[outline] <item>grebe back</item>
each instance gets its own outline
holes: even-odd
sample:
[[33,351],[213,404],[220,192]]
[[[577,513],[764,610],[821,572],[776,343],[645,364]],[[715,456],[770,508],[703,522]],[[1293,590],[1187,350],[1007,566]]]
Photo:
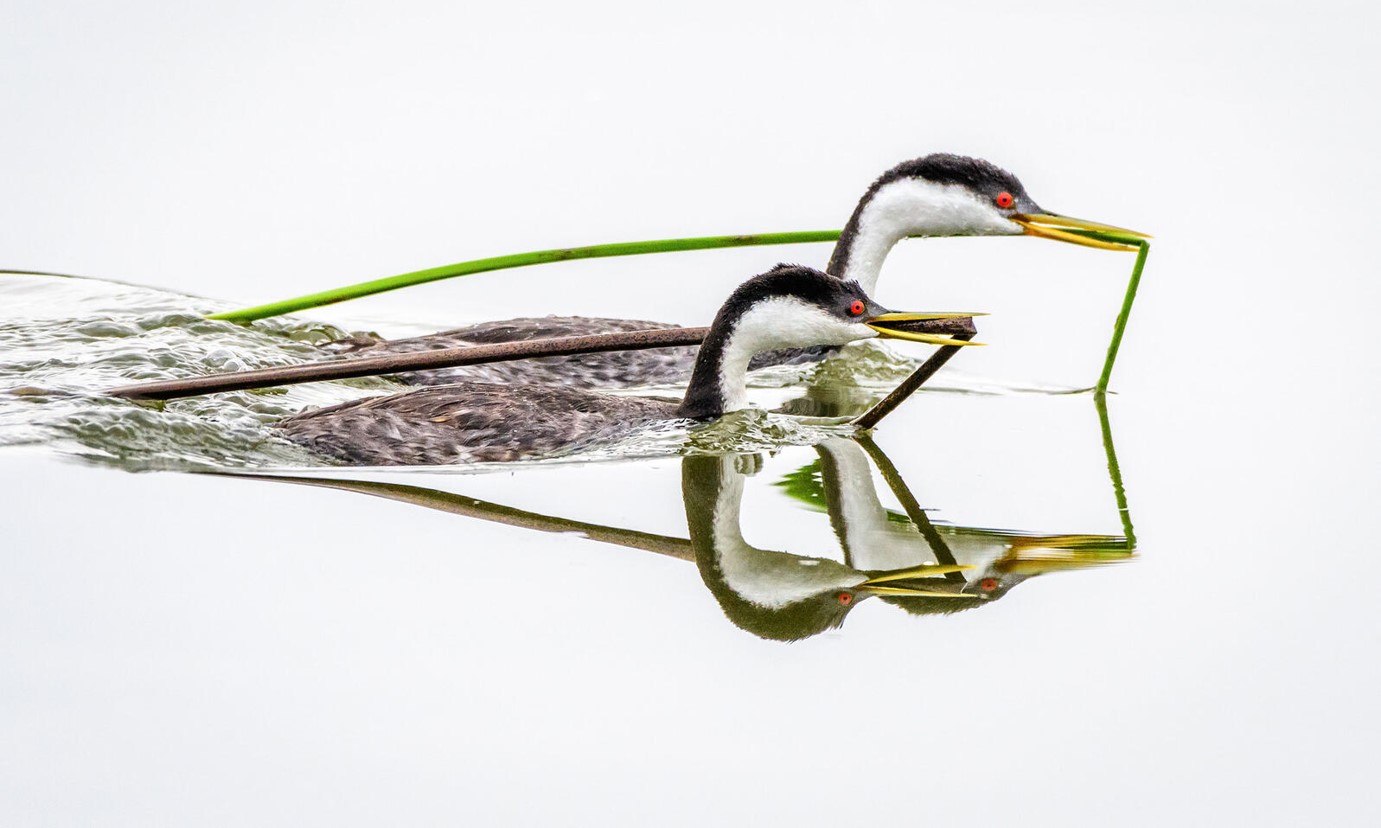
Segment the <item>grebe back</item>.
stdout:
[[680,419],[705,421],[747,407],[746,373],[755,354],[774,349],[836,346],[863,339],[887,337],[942,344],[958,342],[947,338],[888,329],[888,322],[968,314],[895,314],[876,304],[856,282],[840,280],[819,271],[794,265],[780,265],[741,284],[719,310],[700,349],[686,394],[680,402],[664,398],[613,395],[570,387],[467,382],[366,399],[299,414],[282,421],[278,426],[287,438],[323,454],[356,465],[430,465],[485,461],[505,461],[572,451],[593,443],[612,441],[650,423]]

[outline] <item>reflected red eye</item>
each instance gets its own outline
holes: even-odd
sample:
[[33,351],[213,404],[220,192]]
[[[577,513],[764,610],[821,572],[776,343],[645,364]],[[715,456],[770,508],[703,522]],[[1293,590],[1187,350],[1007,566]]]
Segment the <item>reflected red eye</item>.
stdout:
[[842,592],[837,595],[838,603],[843,606],[847,606],[851,604],[853,598],[852,594],[846,592]]
[[860,300],[854,300],[849,307],[849,313],[854,316],[859,316],[863,314],[866,308],[864,302]]
[[1014,198],[1011,193],[1004,191],[997,195],[995,199],[995,202],[997,206],[1004,209],[1012,207],[1014,203]]
[[996,589],[998,585],[997,579],[993,578],[985,578],[980,581],[980,588],[985,592],[990,592]]

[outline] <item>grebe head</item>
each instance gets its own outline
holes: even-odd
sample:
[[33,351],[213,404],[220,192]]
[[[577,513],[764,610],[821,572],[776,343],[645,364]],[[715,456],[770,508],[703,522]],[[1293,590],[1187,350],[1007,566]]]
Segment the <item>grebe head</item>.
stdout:
[[971,314],[923,314],[893,313],[874,302],[856,282],[840,280],[817,270],[797,265],[781,264],[769,271],[747,280],[733,292],[716,316],[698,354],[692,378],[680,411],[681,416],[699,419],[714,417],[746,406],[746,375],[751,357],[763,351],[820,346],[837,346],[864,339],[886,337],[940,344],[972,344],[940,337],[888,329],[888,323],[918,319],[966,316]]
[[[1054,214],[1039,207],[1015,175],[983,159],[943,153],[936,153],[901,163],[879,177],[862,197],[840,238],[828,268],[831,274],[858,281],[871,292],[887,252],[905,237],[1029,235],[1107,249],[1133,250],[1143,234],[1106,225]],[[1088,231],[1103,238],[1082,235]]]

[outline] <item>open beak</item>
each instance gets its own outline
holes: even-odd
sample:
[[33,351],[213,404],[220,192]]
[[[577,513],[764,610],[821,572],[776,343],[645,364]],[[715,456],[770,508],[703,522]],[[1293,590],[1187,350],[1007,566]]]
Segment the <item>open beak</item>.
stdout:
[[982,343],[956,339],[944,334],[928,333],[917,329],[925,326],[916,324],[931,321],[959,319],[967,319],[987,314],[956,312],[920,313],[898,312],[885,312],[865,320],[866,325],[879,333],[880,337],[948,346],[982,345]]
[[1010,220],[1022,227],[1024,234],[1108,250],[1134,251],[1140,247],[1142,241],[1151,238],[1149,235],[1109,225],[1049,213],[1023,214],[1019,213],[1010,216]]
[[1005,573],[1032,576],[1057,571],[1080,569],[1129,560],[1136,554],[1127,547],[1127,541],[1124,537],[1099,535],[1062,535],[1019,538],[1014,542],[1006,555],[995,564],[995,568]]
[[[947,573],[967,570],[973,567],[962,565],[925,565],[911,569],[891,571],[867,580],[854,588],[856,592],[878,595],[949,598],[975,598],[976,596],[956,591],[943,591],[939,589],[923,589],[911,586],[896,585],[897,581],[912,581],[916,579],[933,578]],[[935,587],[943,587],[946,582],[940,581]]]

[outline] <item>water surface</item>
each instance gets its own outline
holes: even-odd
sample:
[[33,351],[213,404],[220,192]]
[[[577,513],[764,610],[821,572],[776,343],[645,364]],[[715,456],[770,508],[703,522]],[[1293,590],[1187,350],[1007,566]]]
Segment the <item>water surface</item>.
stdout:
[[[48,813],[73,794],[132,823],[173,801],[207,802],[233,789],[283,813],[340,820],[425,818],[437,802],[410,804],[402,794],[420,789],[461,801],[489,789],[542,791],[521,813],[558,822],[571,804],[616,798],[615,816],[692,824],[726,807],[747,814],[847,814],[861,790],[877,808],[919,807],[945,821],[983,813],[993,785],[1056,813],[1066,795],[1122,818],[1152,779],[1177,791],[1156,819],[1251,790],[1263,773],[1290,768],[1306,791],[1334,776],[1372,706],[1349,682],[1369,678],[1377,627],[1358,602],[1334,601],[1329,590],[1370,578],[1375,559],[1325,541],[1336,531],[1291,478],[1275,477],[1223,422],[1197,416],[1198,401],[1111,397],[1108,407],[1063,388],[947,374],[887,419],[872,440],[855,438],[836,418],[864,409],[915,362],[912,354],[863,348],[825,369],[760,377],[754,400],[810,416],[806,421],[756,412],[704,431],[658,434],[587,456],[445,469],[360,470],[335,467],[274,436],[270,424],[293,410],[394,389],[387,380],[351,381],[155,404],[106,399],[93,392],[122,382],[303,361],[337,328],[292,320],[239,327],[200,318],[223,303],[98,280],[0,277],[0,378],[25,393],[0,397],[0,480],[9,493],[1,645],[10,713],[4,721],[6,798],[24,815]],[[1244,398],[1215,404],[1245,413],[1279,401]],[[1301,580],[1299,564],[1345,577]],[[509,811],[495,800],[480,810],[497,819]],[[688,799],[684,778],[708,792]]]

